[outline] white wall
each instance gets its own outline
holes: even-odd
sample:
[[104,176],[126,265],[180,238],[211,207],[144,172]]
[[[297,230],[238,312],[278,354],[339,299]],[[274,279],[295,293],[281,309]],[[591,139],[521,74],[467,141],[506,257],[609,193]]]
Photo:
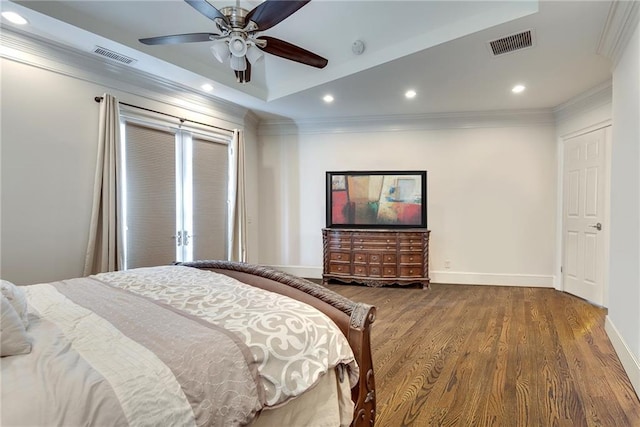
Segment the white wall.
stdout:
[[[430,265],[432,281],[442,283],[513,284],[537,286],[553,286],[556,200],[556,151],[554,126],[542,125],[460,128],[382,132],[376,130],[335,133],[330,130],[262,135],[259,145],[260,210],[262,221],[270,227],[260,227],[260,262],[312,277],[321,277],[322,247],[321,230],[325,224],[325,172],[332,170],[365,170],[426,169],[428,173],[428,225],[431,230]],[[445,260],[450,260],[450,270],[445,270]]]
[[[116,95],[119,100],[231,129],[243,126],[220,119],[221,114],[214,107],[191,109],[187,95],[182,99],[161,95],[170,100],[172,104],[160,102],[119,89],[117,82],[110,87],[22,62],[2,58],[0,64],[2,73],[1,86],[2,97],[1,112],[1,239],[2,255],[0,273],[3,278],[21,284],[40,282],[82,276],[88,234],[95,167],[99,104],[93,98],[106,92]],[[255,126],[249,128],[246,137],[248,174],[247,185],[249,217],[256,218],[257,196],[255,171],[257,167]],[[257,258],[257,232],[255,223],[250,225],[248,254]],[[237,119],[242,124],[243,116]]]
[[101,93],[91,84],[2,59],[2,133],[2,277],[20,283],[30,283],[82,275],[91,211],[91,197],[95,167],[98,118],[98,105],[92,98]]
[[636,390],[640,395],[640,187],[640,25],[636,25],[635,30],[613,72],[613,132],[611,194],[610,286],[610,300],[607,323],[607,331],[615,347]]

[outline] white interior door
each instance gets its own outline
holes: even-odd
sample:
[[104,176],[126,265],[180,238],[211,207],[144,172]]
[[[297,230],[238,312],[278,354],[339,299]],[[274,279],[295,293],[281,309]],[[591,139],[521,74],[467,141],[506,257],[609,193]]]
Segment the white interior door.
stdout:
[[598,305],[604,305],[605,230],[603,229],[605,220],[604,212],[605,206],[605,175],[606,139],[610,128],[607,127],[565,140],[564,155],[563,252],[563,276],[564,290]]

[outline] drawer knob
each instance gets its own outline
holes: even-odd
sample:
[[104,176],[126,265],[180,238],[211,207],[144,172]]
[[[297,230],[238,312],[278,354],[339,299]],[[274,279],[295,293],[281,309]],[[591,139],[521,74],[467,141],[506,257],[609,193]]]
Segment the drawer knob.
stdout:
[[338,259],[342,259],[342,255],[338,255],[337,257]]

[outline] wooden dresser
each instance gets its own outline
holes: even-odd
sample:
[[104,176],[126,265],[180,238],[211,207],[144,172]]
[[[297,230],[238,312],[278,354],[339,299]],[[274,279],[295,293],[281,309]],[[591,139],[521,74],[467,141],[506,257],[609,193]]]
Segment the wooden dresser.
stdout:
[[428,247],[430,231],[425,229],[380,230],[376,229],[348,229],[327,228],[323,230],[323,283],[328,283],[331,279],[349,283],[354,282],[376,287],[394,284],[403,285],[422,284],[423,288],[429,288]]

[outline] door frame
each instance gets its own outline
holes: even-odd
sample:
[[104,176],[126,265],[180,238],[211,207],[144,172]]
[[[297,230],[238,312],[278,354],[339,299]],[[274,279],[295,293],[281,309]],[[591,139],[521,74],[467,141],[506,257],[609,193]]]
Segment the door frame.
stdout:
[[605,130],[604,147],[604,169],[603,173],[604,185],[604,204],[602,237],[603,245],[603,258],[602,262],[603,272],[603,307],[608,307],[609,303],[610,230],[611,160],[612,146],[612,119],[607,119],[579,130],[560,135],[557,149],[559,166],[557,180],[559,190],[558,195],[558,205],[557,216],[559,220],[557,224],[557,240],[556,273],[558,279],[556,283],[556,289],[566,293],[562,268],[565,257],[565,240],[564,207],[565,182],[564,178],[565,168],[564,149],[567,140],[602,129],[609,128]]

